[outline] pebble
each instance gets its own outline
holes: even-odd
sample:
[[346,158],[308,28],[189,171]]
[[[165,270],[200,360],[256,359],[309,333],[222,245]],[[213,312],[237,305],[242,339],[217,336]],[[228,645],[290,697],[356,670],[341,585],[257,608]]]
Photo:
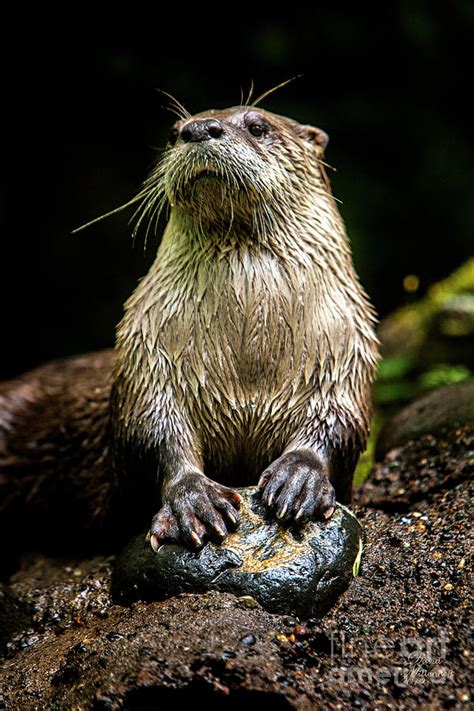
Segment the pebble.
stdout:
[[243,638],[241,640],[242,643],[246,645],[254,645],[256,641],[256,639],[252,634],[248,634],[250,635],[247,635]]

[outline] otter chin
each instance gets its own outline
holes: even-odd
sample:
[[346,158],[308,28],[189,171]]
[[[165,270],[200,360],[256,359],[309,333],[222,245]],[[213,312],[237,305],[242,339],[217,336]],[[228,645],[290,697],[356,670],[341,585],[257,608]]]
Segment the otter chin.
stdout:
[[303,525],[309,520],[330,518],[337,501],[350,503],[354,468],[367,440],[371,413],[370,390],[378,360],[375,315],[354,271],[348,239],[324,170],[323,155],[329,139],[324,131],[250,105],[181,116],[171,130],[168,146],[145,184],[141,219],[153,220],[165,204],[170,214],[153,266],[125,304],[125,313],[117,329],[110,417],[116,473],[124,486],[131,480],[139,490],[142,477],[154,480],[157,509],[150,526],[151,544],[156,549],[164,541],[179,541],[198,549],[208,538],[219,541],[238,526],[240,497],[232,487],[258,483],[265,507],[284,525]]

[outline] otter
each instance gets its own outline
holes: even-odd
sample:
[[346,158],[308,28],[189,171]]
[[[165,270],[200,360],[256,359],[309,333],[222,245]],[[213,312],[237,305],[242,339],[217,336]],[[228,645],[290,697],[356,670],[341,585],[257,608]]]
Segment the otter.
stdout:
[[268,512],[284,525],[303,526],[309,519],[330,518],[337,500],[344,504],[351,501],[354,468],[368,436],[371,413],[371,387],[378,359],[378,341],[374,331],[376,315],[355,273],[346,232],[325,172],[323,158],[328,139],[326,132],[247,104],[222,110],[209,110],[192,116],[183,111],[171,130],[168,144],[145,184],[141,218],[152,222],[166,203],[170,214],[154,263],[126,303],[124,315],[117,328],[111,395],[111,427],[115,468],[120,482],[138,480],[142,461],[156,483],[156,510],[149,533],[153,549],[170,540],[198,549],[209,539],[220,541],[239,525],[239,496],[232,486],[257,483]]

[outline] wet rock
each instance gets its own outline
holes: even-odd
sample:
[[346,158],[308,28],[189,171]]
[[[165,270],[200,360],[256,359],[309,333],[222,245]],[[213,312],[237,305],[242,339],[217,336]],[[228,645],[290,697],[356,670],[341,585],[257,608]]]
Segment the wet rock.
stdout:
[[33,610],[31,606],[10,590],[6,586],[0,585],[0,650],[2,650],[12,637],[26,630],[30,625],[33,618]]
[[353,575],[353,565],[359,551],[361,528],[356,518],[344,506],[338,506],[328,522],[312,522],[301,529],[283,528],[274,521],[265,519],[265,511],[256,488],[238,489],[243,498],[240,527],[219,545],[210,542],[198,553],[177,545],[162,545],[155,554],[143,533],[131,542],[117,561],[113,579],[113,595],[120,601],[163,599],[185,592],[202,592],[216,590],[253,598],[268,611],[286,614],[323,615],[347,587]]
[[418,399],[403,409],[386,423],[379,435],[376,448],[376,458],[379,462],[389,450],[404,444],[410,440],[414,440],[426,434],[436,434],[443,428],[469,424],[474,425],[474,378],[469,380],[440,388]]

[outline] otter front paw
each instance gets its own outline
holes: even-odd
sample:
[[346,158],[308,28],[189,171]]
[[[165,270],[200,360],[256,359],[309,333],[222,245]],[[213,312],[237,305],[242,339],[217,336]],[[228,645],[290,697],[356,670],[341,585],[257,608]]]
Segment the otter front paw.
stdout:
[[311,519],[319,517],[329,518],[333,513],[335,505],[335,492],[329,480],[326,469],[317,455],[309,449],[292,451],[282,455],[276,460],[263,472],[258,485],[262,492],[262,498],[265,504],[276,513],[277,518],[282,521],[302,524]]
[[207,537],[221,542],[230,530],[235,530],[241,521],[237,512],[241,502],[241,497],[236,491],[212,481],[203,475],[196,473],[181,477],[178,481],[167,486],[163,493],[163,506],[153,519],[150,530],[150,541],[155,552],[162,542],[181,542],[193,548],[200,548]]

